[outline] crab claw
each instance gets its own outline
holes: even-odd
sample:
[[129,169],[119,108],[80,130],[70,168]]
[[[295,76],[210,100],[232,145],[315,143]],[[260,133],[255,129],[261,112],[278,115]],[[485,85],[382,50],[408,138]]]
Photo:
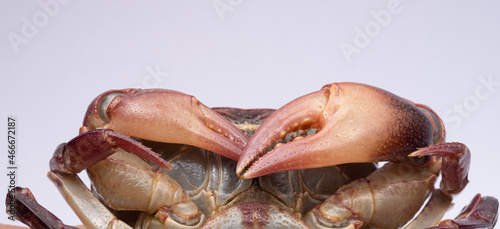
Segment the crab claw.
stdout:
[[237,174],[242,178],[251,178],[282,171],[321,167],[354,162],[393,161],[408,159],[407,155],[419,148],[444,140],[444,128],[442,123],[435,113],[427,107],[412,103],[407,100],[375,87],[356,83],[335,83],[324,86],[321,90],[303,96],[287,104],[272,114],[260,127],[250,139],[239,160],[237,167]]
[[127,135],[153,141],[194,145],[212,151],[234,160],[238,159],[242,151],[243,146],[247,143],[248,139],[240,130],[214,111],[201,103],[195,97],[175,91],[155,89],[148,90],[134,89],[127,89],[123,90],[111,90],[100,95],[89,105],[83,125],[79,132],[85,132],[91,129],[109,128]]

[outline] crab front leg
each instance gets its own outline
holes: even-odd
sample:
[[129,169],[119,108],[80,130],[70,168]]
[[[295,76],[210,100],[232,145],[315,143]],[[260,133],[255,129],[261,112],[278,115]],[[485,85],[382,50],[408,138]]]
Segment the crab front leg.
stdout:
[[177,91],[156,89],[145,90],[135,89],[127,89],[125,90],[112,90],[99,95],[89,106],[80,133],[85,132],[91,129],[98,129],[107,128],[131,136],[153,141],[185,144],[203,148],[237,161],[248,139],[240,130],[214,111],[200,102],[194,97]]
[[[354,228],[364,225],[361,221],[386,220],[386,216],[396,216],[394,225],[401,226],[415,214],[433,189],[433,183],[441,169],[443,160],[443,179],[441,191],[447,197],[462,190],[465,185],[470,161],[470,154],[465,146],[459,143],[443,144],[445,134],[443,122],[429,107],[413,103],[381,89],[357,83],[337,83],[324,86],[321,90],[301,97],[287,104],[272,114],[261,126],[249,141],[238,163],[237,174],[243,178],[251,178],[281,171],[320,167],[357,162],[388,161],[395,162],[388,164],[365,180],[356,181],[335,194],[320,212],[325,216],[320,225],[330,224],[341,227],[346,226]],[[418,171],[417,176],[386,176],[397,171],[393,166],[416,164],[430,159],[432,165],[423,168],[415,167]],[[394,197],[400,198],[402,204],[410,204],[409,209],[394,208],[402,211],[402,216],[395,213],[379,215],[385,203],[394,203]],[[356,206],[350,205],[344,209],[346,203],[338,195],[351,195],[361,199]],[[439,206],[440,211],[433,213],[442,214],[448,208],[447,204],[437,201],[431,206]],[[292,138],[287,136],[306,131],[308,136]],[[341,211],[335,213],[332,209],[335,204],[342,205]],[[415,189],[407,190],[407,183],[414,183]],[[421,147],[425,149],[409,155]],[[394,195],[379,195],[386,192]],[[368,216],[360,220],[360,215]],[[375,218],[371,213],[377,213]]]
[[217,153],[234,160],[238,159],[244,146],[248,139],[240,130],[214,111],[204,105],[192,96],[169,90],[151,90],[128,89],[124,90],[112,90],[99,95],[89,106],[80,132],[81,136],[76,137],[70,144],[61,144],[58,148],[50,163],[51,169],[67,173],[77,173],[112,154],[120,147],[154,163],[161,167],[169,169],[167,164],[163,160],[128,136],[131,136],[153,141],[193,145]]
[[[324,86],[321,90],[303,96],[287,104],[275,112],[265,121],[248,142],[238,162],[237,173],[241,178],[251,178],[282,171],[299,169],[323,167],[348,163],[382,161],[399,161],[406,160],[408,154],[418,149],[444,140],[444,129],[443,124],[431,116],[435,116],[432,111],[424,106],[413,104],[402,98],[381,89],[357,83],[336,83]],[[292,132],[296,132],[315,129],[315,134],[304,137],[300,136],[285,144],[281,143],[287,141],[287,135]]]
[[[102,220],[88,220],[87,218],[99,217],[79,206],[78,199],[68,188],[81,188],[78,182],[62,179],[57,174],[75,174],[87,168],[97,192],[103,200],[117,209],[140,210],[151,214],[156,213],[155,220],[159,220],[161,224],[168,225],[177,220],[192,226],[203,221],[203,216],[179,185],[160,170],[155,169],[138,158],[149,160],[161,168],[169,170],[168,163],[151,151],[127,135],[149,140],[193,145],[210,150],[232,159],[237,159],[247,141],[247,137],[232,124],[212,110],[202,104],[192,96],[169,90],[140,90],[131,89],[119,91],[109,91],[97,97],[89,106],[83,127],[80,129],[81,135],[58,147],[50,163],[52,172],[48,174],[87,227],[103,227]],[[120,155],[134,154],[139,157],[129,155],[126,159],[117,159],[116,151],[124,151]],[[142,196],[133,196],[133,192]],[[108,219],[105,223],[112,223]]]

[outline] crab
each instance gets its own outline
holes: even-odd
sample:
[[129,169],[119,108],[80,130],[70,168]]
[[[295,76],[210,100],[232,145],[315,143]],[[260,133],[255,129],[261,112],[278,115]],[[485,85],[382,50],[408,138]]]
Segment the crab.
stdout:
[[[277,110],[265,109],[208,108],[192,96],[176,91],[156,89],[145,90],[137,89],[113,90],[101,94],[90,104],[78,136],[58,146],[51,160],[48,175],[86,228],[367,228],[493,228],[497,221],[498,201],[495,197],[476,195],[456,219],[440,221],[444,213],[452,204],[452,196],[457,194],[466,187],[471,155],[466,145],[456,142],[446,142],[444,125],[435,112],[425,105],[417,104],[375,87],[358,83],[335,83],[326,85],[318,91],[299,97]],[[18,219],[33,228],[66,227],[60,220],[38,204],[27,188],[17,188],[15,192],[7,195],[7,202],[16,206]],[[92,183],[90,191],[76,174],[86,171]],[[434,186],[439,174],[441,178],[439,189]],[[387,162],[378,168],[375,162]]]

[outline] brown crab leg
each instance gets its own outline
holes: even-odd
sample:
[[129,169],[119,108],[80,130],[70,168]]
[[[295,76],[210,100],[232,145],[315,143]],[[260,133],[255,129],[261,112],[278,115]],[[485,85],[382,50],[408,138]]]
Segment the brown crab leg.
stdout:
[[[470,151],[463,143],[443,143],[423,148],[409,155],[411,157],[434,156],[438,156],[442,158],[442,166],[441,171],[442,177],[440,189],[436,191],[446,199],[451,200],[451,195],[459,193],[465,187],[468,182],[467,176],[470,165]],[[436,229],[481,228],[492,228],[496,223],[498,215],[498,200],[493,197],[482,197],[478,193],[468,206],[464,208],[458,217],[453,220],[446,220],[441,222],[435,227],[430,227]],[[426,206],[420,216],[427,211],[435,211],[434,207],[429,208]],[[431,217],[422,216],[425,219],[420,223],[428,222]],[[409,224],[407,228],[422,228],[422,226],[412,227]],[[415,218],[417,222],[421,216]],[[432,198],[429,202],[432,203]]]
[[74,138],[67,143],[60,144],[56,149],[52,158],[49,164],[51,171],[76,174],[115,153],[120,148],[133,153],[144,159],[151,161],[160,167],[168,170],[172,170],[168,163],[148,148],[140,144],[136,141],[125,135],[108,129],[98,129],[86,132]]
[[470,167],[471,155],[468,147],[461,143],[454,142],[452,143],[443,143],[429,146],[418,150],[408,155],[410,157],[434,156],[438,156],[442,158],[442,175],[441,190],[447,194],[456,194],[462,191],[468,183],[468,172]]
[[448,229],[471,228],[493,228],[495,225],[498,218],[498,213],[499,203],[497,199],[493,197],[487,196],[483,197],[479,194],[477,194],[468,206],[464,208],[460,214],[453,220],[445,220],[439,223],[438,226],[431,227],[431,229]]
[[[237,174],[243,178],[251,178],[282,171],[309,168],[321,167],[353,162],[394,161],[404,160],[409,153],[443,139],[444,129],[436,132],[436,126],[442,126],[441,122],[430,117],[433,111],[421,106],[417,106],[406,100],[388,92],[371,86],[354,83],[337,83],[325,86],[320,90],[301,97],[287,104],[272,114],[260,127],[249,141],[238,163]],[[316,134],[298,138],[288,143],[275,143],[284,139],[287,134],[295,130],[317,129]]]
[[132,136],[153,141],[188,144],[212,151],[234,160],[238,159],[243,147],[247,143],[248,139],[241,131],[221,116],[198,101],[195,97],[171,90],[152,90],[128,89],[109,91],[104,93],[97,97],[89,106],[81,131],[84,132],[90,129],[107,128]]
[[16,187],[12,191],[7,194],[6,203],[9,208],[7,209],[13,212],[6,211],[12,215],[18,220],[25,224],[31,228],[53,228],[74,229],[78,228],[63,224],[61,220],[39,204],[37,202],[31,191],[27,188]]

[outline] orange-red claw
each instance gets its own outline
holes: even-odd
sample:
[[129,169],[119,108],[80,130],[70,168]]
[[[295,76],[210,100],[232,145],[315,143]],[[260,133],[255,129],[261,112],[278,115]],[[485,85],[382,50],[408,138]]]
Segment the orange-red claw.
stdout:
[[[442,141],[444,137],[444,130],[436,130],[437,127],[442,127],[442,123],[432,110],[422,105],[416,105],[391,93],[375,87],[356,83],[335,83],[324,86],[321,90],[297,98],[276,111],[265,121],[251,138],[239,160],[237,167],[237,174],[243,178],[251,178],[282,171],[320,167],[355,162],[360,162],[404,160],[408,154],[417,149],[432,144],[436,141]],[[273,144],[279,139],[283,139],[287,133],[296,131],[299,129],[317,129],[316,134],[294,140],[284,144]]]
[[124,90],[114,90],[106,92],[97,97],[89,106],[81,131],[85,131],[89,129],[106,128],[131,136],[154,141],[173,143],[187,144],[203,148],[217,153],[234,160],[238,159],[242,151],[243,146],[247,143],[248,139],[240,130],[214,111],[204,105],[192,96],[175,91],[155,89],[146,90],[136,89],[126,89]]

